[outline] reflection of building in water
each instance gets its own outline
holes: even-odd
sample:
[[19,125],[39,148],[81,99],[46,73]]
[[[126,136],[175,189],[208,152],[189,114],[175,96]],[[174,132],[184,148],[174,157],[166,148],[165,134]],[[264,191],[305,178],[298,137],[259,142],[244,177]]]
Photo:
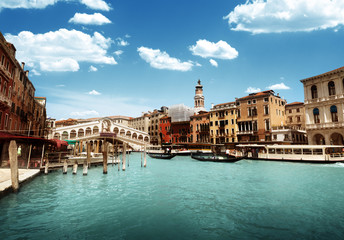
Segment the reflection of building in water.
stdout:
[[344,127],[343,111],[344,109],[344,67],[341,67],[332,71],[301,80],[304,86],[306,126],[309,144],[326,144],[343,145]]

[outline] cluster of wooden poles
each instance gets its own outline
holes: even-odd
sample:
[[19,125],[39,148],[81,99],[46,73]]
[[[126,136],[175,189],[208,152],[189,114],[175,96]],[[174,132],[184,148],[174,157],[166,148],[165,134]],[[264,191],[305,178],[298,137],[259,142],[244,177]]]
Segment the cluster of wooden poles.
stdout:
[[[106,141],[104,141],[104,145],[102,146],[103,164],[103,174],[107,174],[108,161],[109,151],[109,143]],[[83,175],[87,175],[88,169],[90,167],[91,163],[91,145],[89,141],[87,144],[87,156],[83,161]],[[123,142],[122,155],[122,170],[125,171],[126,167],[127,143]],[[118,143],[115,144],[117,145],[113,145],[114,149],[115,163],[118,164],[118,171],[120,171],[120,160],[118,152]],[[146,167],[147,163],[146,156],[146,146],[145,144],[143,155],[141,150],[141,167]],[[78,164],[78,160],[76,159],[75,158],[72,169],[73,174],[77,174]],[[67,174],[68,164],[67,159],[65,159],[63,165],[63,174]],[[48,158],[45,165],[44,173],[48,175],[49,169],[49,162]],[[128,168],[129,166],[129,154],[128,156]],[[144,158],[144,163],[142,163],[142,158]]]

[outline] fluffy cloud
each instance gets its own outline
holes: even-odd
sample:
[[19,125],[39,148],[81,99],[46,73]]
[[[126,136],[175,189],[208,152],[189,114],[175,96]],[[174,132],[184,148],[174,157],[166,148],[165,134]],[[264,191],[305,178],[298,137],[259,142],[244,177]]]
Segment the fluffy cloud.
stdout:
[[209,61],[212,66],[217,67],[218,67],[218,63],[213,59],[210,59]]
[[101,95],[101,93],[97,92],[99,91],[93,90],[91,91],[87,94],[92,95]]
[[119,56],[124,53],[123,52],[122,50],[118,50],[114,52],[115,55]]
[[136,50],[139,52],[140,57],[148,63],[154,68],[160,69],[164,69],[182,71],[187,71],[191,70],[194,65],[191,61],[185,62],[181,62],[179,59],[171,57],[166,52],[162,52],[158,49],[154,49],[148,48],[142,46]]
[[34,0],[36,1],[30,0],[1,0],[0,3],[0,10],[3,8],[10,8],[12,9],[19,8],[32,9],[30,8],[42,9],[50,5],[54,5],[59,0]]
[[92,9],[97,10],[109,11],[111,9],[110,7],[105,1],[101,0],[81,0],[81,3],[85,4],[88,7]]
[[130,45],[129,44],[129,43],[123,39],[121,38],[116,38],[116,42],[118,46],[122,46],[122,47]]
[[99,70],[96,68],[97,67],[92,66],[89,67],[89,72],[95,72]]
[[260,88],[250,87],[249,86],[245,92],[248,93],[254,93],[259,92],[262,90]]
[[255,34],[262,33],[277,33],[286,32],[309,31],[322,29],[333,28],[344,24],[344,1],[340,0],[257,0],[249,0],[244,4],[238,5],[224,18],[227,19],[232,30],[239,31],[247,31]]
[[280,84],[275,84],[267,87],[267,89],[278,90],[288,90],[291,88],[287,86],[283,83],[278,83]]
[[194,55],[200,56],[204,58],[209,58],[207,57],[222,59],[233,59],[237,57],[238,53],[236,49],[232,47],[226,42],[221,40],[216,43],[210,42],[204,39],[202,40],[198,40],[195,45],[189,47],[189,49],[192,53]]
[[99,13],[90,14],[82,13],[75,13],[74,17],[69,20],[69,22],[77,24],[94,25],[101,25],[111,23],[111,21],[103,15]]
[[39,65],[41,71],[79,71],[79,62],[85,62],[103,64],[117,64],[114,58],[105,54],[107,54],[107,50],[111,45],[113,41],[109,38],[106,38],[96,31],[92,36],[82,32],[75,30],[59,29],[58,31],[41,34],[34,34],[28,31],[21,32],[17,35],[6,34],[5,38],[16,46],[17,52],[17,58],[21,61],[26,62],[28,66],[32,66],[35,70]]
[[93,110],[86,110],[88,111],[76,112],[71,112],[70,115],[73,116],[79,117],[92,116],[99,116],[99,113],[97,111]]

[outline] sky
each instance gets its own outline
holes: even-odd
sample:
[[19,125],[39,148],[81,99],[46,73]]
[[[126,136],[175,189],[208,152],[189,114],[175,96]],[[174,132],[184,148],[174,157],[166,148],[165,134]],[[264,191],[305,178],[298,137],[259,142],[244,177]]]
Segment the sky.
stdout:
[[0,0],[0,32],[17,48],[16,57],[19,62],[25,62],[25,70],[29,70],[29,77],[36,89],[36,96],[47,97],[47,116],[58,119],[101,117],[119,115],[138,117],[144,112],[182,103],[193,108],[194,103],[195,87],[199,78],[203,86],[206,110],[210,109],[212,104],[229,102],[254,92],[272,89],[289,102],[304,101],[303,84],[299,81],[343,66],[344,44],[344,0],[186,0]]

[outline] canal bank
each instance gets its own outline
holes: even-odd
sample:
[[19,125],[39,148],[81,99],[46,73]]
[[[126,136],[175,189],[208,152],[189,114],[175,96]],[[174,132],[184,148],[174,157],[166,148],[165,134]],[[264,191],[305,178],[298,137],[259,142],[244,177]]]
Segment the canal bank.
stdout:
[[[0,198],[9,193],[13,191],[12,188],[11,173],[11,169],[7,168],[0,168]],[[38,169],[18,169],[19,175],[19,184],[21,185],[25,182],[30,180],[36,176],[38,176],[40,174],[40,170]]]

